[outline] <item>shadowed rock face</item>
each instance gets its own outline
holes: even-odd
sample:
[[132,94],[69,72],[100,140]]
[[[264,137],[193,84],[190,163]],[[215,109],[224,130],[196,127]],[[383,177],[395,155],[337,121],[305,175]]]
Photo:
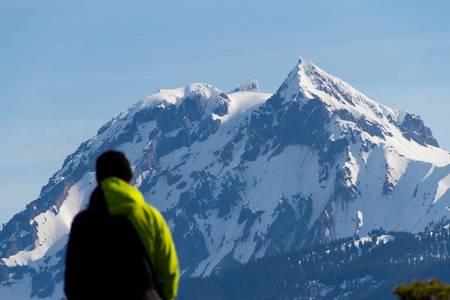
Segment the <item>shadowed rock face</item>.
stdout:
[[439,147],[438,141],[434,138],[430,129],[424,125],[424,123],[418,116],[408,113],[407,113],[403,121],[399,126],[402,131],[404,137],[409,140],[412,140],[424,146],[429,145]]
[[[55,298],[63,282],[65,245],[71,219],[87,202],[90,192],[95,186],[95,161],[103,151],[114,148],[125,152],[133,165],[134,177],[132,184],[138,187],[148,202],[161,211],[171,230],[178,253],[182,276],[196,276],[212,274],[256,258],[297,249],[305,245],[320,243],[383,227],[387,230],[421,230],[431,222],[446,224],[447,216],[443,199],[450,201],[448,193],[438,189],[438,183],[450,173],[448,153],[427,146],[439,146],[430,131],[417,116],[405,112],[399,123],[398,112],[371,101],[345,83],[327,74],[302,58],[275,94],[248,110],[229,115],[234,101],[248,101],[261,95],[257,83],[252,81],[227,94],[209,85],[196,84],[177,90],[161,91],[141,101],[103,126],[93,138],[81,144],[77,151],[67,157],[62,167],[42,189],[40,197],[31,203],[1,229],[0,238],[0,298],[5,286],[13,290],[22,282],[30,287],[29,297]],[[413,223],[388,220],[401,217],[404,210],[421,216]],[[410,155],[424,151],[441,163],[423,161]],[[415,151],[395,148],[398,140]]]

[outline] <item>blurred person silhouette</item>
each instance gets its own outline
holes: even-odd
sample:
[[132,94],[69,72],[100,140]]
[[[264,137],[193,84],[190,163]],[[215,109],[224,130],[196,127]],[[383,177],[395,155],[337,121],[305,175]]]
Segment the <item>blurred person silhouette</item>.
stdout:
[[145,300],[162,299],[167,300],[174,299],[176,295],[179,277],[177,256],[170,232],[161,214],[154,208],[146,203],[141,193],[130,184],[132,177],[132,171],[128,160],[124,154],[117,151],[111,150],[101,154],[96,163],[96,176],[98,184],[91,196],[88,208],[77,215],[72,224],[66,257],[65,285],[64,289],[68,300],[85,299],[125,299],[129,300],[140,299]]

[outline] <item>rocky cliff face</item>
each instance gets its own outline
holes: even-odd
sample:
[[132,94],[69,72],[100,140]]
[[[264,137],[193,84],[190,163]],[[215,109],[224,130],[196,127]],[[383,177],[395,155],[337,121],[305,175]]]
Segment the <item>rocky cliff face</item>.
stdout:
[[211,274],[256,258],[356,234],[363,235],[375,228],[416,232],[437,224],[449,224],[450,153],[438,148],[437,142],[418,116],[390,109],[367,98],[349,85],[319,69],[306,59],[301,59],[274,95],[261,93],[254,83],[243,85],[253,89],[239,88],[227,94],[208,84],[194,84],[176,90],[163,90],[139,102],[103,126],[93,138],[81,144],[77,151],[67,157],[62,167],[42,190],[40,197],[5,225],[0,232],[0,298],[20,295],[23,300],[31,297],[54,298],[62,297],[65,246],[71,222],[75,214],[85,207],[91,192],[95,186],[95,159],[104,151],[112,148],[125,152],[133,166],[135,176],[132,184],[139,188],[148,202],[162,212],[171,230],[178,251],[182,276],[198,276]]

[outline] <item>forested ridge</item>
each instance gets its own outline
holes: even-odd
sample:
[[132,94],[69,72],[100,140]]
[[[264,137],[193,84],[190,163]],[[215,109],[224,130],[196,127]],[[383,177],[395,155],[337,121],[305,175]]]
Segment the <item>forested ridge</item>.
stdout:
[[447,229],[443,229],[438,232],[429,232],[417,234],[402,232],[392,232],[386,233],[382,229],[372,231],[368,237],[361,238],[357,237],[337,240],[329,244],[310,246],[296,251],[263,258],[206,278],[186,278],[181,280],[178,299],[305,299],[317,299],[396,299],[391,290],[399,283],[410,283],[412,279],[421,279],[438,278],[445,283],[450,283],[450,260],[448,260],[450,236]]

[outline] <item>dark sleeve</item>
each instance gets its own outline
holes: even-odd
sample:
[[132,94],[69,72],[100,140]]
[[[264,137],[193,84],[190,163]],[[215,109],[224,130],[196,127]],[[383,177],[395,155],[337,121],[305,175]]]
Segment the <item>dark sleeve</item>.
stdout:
[[66,258],[65,281],[64,286],[64,290],[68,299],[79,299],[80,295],[77,295],[77,291],[79,294],[83,288],[80,278],[83,278],[83,270],[81,270],[81,266],[83,265],[80,260],[80,256],[83,252],[83,242],[80,238],[83,234],[83,220],[87,217],[87,213],[83,212],[78,215],[74,220],[72,224],[67,247]]

